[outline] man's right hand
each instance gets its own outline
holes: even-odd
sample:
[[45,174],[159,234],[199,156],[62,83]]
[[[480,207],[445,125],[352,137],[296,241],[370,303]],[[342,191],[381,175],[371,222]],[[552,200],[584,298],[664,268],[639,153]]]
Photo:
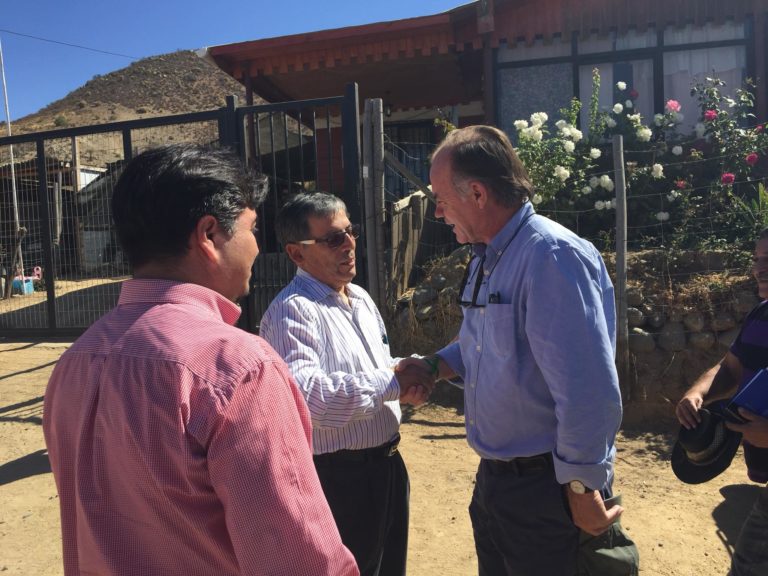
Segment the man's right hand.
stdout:
[[425,402],[433,390],[435,385],[435,378],[431,373],[429,367],[422,362],[418,363],[406,363],[404,366],[402,362],[395,369],[395,375],[400,387],[400,402],[410,404],[417,406]]
[[701,417],[699,413],[704,401],[703,396],[697,392],[688,392],[679,402],[676,407],[675,413],[681,425],[687,429],[696,428],[701,421]]

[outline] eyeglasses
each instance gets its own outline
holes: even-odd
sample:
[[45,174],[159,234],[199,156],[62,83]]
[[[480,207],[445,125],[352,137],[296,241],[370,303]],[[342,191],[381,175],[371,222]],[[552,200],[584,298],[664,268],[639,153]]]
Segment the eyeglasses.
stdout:
[[355,224],[347,227],[343,230],[331,233],[322,238],[316,239],[311,239],[295,241],[294,243],[306,245],[319,244],[323,243],[327,244],[329,248],[334,249],[343,245],[348,235],[355,240],[360,237],[360,226]]
[[[471,301],[459,300],[459,305],[464,308],[484,308],[486,304],[478,304],[477,300],[483,280],[485,256],[483,255],[480,259],[479,265],[475,268],[475,282]],[[458,294],[463,295],[466,290],[470,278],[471,260],[467,265],[460,293]]]

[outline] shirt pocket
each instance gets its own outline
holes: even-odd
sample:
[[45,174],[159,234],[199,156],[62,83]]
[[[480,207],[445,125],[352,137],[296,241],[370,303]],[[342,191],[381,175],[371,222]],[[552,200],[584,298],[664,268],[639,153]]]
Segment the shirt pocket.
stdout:
[[484,334],[485,346],[495,355],[502,357],[508,357],[513,353],[517,330],[516,324],[518,317],[518,311],[516,306],[512,304],[492,304],[485,307],[485,330]]

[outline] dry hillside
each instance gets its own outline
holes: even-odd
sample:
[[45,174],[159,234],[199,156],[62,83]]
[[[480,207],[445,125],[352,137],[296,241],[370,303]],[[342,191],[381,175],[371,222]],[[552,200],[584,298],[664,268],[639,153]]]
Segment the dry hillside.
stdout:
[[14,134],[21,134],[71,126],[81,126],[147,117],[207,110],[223,106],[227,95],[236,94],[241,103],[245,101],[245,92],[243,86],[217,68],[200,58],[193,51],[180,51],[172,53],[141,59],[122,69],[103,75],[98,75],[63,98],[50,104],[36,113],[13,122]]

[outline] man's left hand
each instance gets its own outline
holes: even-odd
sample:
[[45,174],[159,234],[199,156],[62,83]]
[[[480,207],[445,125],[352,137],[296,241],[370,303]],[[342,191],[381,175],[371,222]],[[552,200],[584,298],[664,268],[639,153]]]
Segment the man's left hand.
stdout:
[[743,424],[739,424],[726,421],[726,425],[729,429],[742,433],[743,439],[753,446],[763,448],[768,448],[768,418],[765,418],[743,408],[738,408],[739,413],[747,422]]
[[583,531],[596,536],[608,529],[619,517],[623,512],[623,508],[617,504],[606,510],[601,494],[597,490],[583,494],[576,494],[566,485],[565,489],[568,499],[574,524]]

